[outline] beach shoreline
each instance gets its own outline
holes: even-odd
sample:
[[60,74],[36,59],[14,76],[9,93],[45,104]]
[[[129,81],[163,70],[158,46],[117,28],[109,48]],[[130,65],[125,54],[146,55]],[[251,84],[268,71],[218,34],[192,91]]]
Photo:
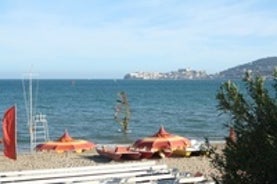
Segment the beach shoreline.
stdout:
[[[97,153],[95,149],[84,152],[79,154],[72,152],[59,153],[53,152],[42,152],[26,153],[22,153],[18,154],[17,160],[13,160],[6,158],[2,153],[0,156],[0,172],[12,171],[29,170],[45,169],[64,168],[90,166],[105,164],[113,164],[127,162],[133,162],[130,160],[116,161],[110,160],[99,155]],[[174,157],[158,159],[149,159],[156,161],[157,164],[166,164],[169,168],[174,169],[179,169],[177,170],[184,173],[188,172],[193,174],[199,172],[208,178],[211,178],[211,176],[219,176],[218,171],[212,166],[210,158],[206,156],[193,156],[189,157]],[[212,146],[216,148],[218,152],[223,150],[224,144],[220,143],[213,143]],[[147,159],[143,159],[140,161],[148,161]]]

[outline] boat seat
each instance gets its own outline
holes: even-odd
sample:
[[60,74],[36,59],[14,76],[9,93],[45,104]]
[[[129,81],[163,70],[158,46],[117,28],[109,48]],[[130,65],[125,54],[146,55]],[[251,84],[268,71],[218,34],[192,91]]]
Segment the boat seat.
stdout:
[[125,146],[118,146],[115,148],[115,152],[119,152],[120,153],[124,152],[128,152],[130,148]]

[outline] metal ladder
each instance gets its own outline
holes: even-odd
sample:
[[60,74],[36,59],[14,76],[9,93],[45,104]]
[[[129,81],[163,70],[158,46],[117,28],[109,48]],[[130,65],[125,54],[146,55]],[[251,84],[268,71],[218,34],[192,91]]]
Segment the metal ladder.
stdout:
[[33,149],[39,144],[49,141],[48,123],[46,117],[46,115],[44,115],[40,113],[40,114],[33,116],[33,122],[31,134],[31,148]]

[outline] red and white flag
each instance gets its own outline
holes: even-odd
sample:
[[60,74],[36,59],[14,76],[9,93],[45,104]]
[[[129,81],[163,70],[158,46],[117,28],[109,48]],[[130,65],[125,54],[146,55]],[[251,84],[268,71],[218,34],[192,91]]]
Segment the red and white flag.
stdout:
[[2,124],[3,138],[4,154],[8,158],[16,160],[17,156],[16,145],[17,145],[16,126],[16,106],[13,106],[7,110],[4,115]]

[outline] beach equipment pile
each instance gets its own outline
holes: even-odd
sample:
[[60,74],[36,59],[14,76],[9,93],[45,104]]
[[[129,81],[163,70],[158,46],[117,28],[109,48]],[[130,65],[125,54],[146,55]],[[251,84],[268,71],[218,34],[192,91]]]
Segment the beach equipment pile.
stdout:
[[200,154],[203,150],[203,143],[198,141],[189,139],[184,137],[167,132],[162,125],[159,130],[153,135],[136,140],[131,146],[125,145],[114,145],[112,146],[100,145],[95,148],[98,154],[105,157],[116,161],[123,160],[128,160],[149,159],[153,158],[176,157],[180,157],[189,156],[193,153]]
[[165,182],[170,184],[193,183],[201,182],[201,184],[213,184],[214,182],[207,180],[204,176],[200,174],[194,175],[187,173],[181,173],[175,169],[171,169],[165,164],[158,164],[154,161],[147,161],[143,162],[133,162],[125,163],[107,164],[92,166],[75,167],[67,168],[47,169],[27,170],[4,172],[0,172],[0,183],[4,184],[7,183],[30,184],[45,183],[49,184],[64,183],[85,183],[106,184],[111,183],[115,184],[132,183],[156,183]]

